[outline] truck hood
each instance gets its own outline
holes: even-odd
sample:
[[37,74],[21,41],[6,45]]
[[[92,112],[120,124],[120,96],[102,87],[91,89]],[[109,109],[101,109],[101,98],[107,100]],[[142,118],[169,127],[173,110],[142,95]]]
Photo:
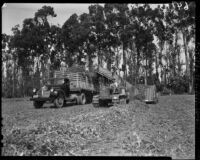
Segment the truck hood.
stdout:
[[41,94],[42,91],[49,91],[53,88],[55,90],[59,90],[60,89],[62,85],[44,85],[46,86],[44,89],[44,86],[40,88],[37,92],[39,94]]

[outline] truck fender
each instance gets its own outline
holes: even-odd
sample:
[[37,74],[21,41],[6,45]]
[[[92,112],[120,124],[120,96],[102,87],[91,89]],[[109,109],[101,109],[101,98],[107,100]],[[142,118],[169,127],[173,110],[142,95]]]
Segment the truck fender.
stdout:
[[57,97],[61,94],[64,95],[65,98],[66,96],[63,90],[57,90],[58,93],[56,97]]

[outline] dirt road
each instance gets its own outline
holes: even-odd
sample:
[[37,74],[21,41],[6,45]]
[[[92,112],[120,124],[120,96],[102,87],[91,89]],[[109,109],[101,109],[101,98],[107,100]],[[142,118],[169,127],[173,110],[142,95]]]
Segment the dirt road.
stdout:
[[28,99],[23,100],[19,99],[2,99],[2,105],[3,127],[2,132],[4,136],[4,146],[2,155],[94,155],[139,156],[143,155],[145,156],[152,155],[157,156],[161,155],[170,156],[176,159],[193,159],[195,155],[194,151],[195,149],[195,97],[190,95],[174,95],[172,96],[160,96],[158,105],[151,104],[147,105],[138,101],[132,101],[129,105],[123,106],[119,106],[95,108],[90,104],[81,106],[74,105],[65,107],[60,109],[53,108],[52,105],[47,104],[41,109],[35,109],[32,104]]

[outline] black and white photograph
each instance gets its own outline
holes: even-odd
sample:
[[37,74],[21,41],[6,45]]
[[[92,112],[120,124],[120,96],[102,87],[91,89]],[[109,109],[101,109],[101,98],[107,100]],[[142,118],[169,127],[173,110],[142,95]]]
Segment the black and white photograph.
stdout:
[[195,56],[196,28],[195,15],[196,5],[195,1],[175,1],[167,3],[41,3],[3,3],[2,8],[2,76],[1,94],[2,126],[2,143],[1,156],[98,156],[143,157],[167,157],[173,159],[195,159]]

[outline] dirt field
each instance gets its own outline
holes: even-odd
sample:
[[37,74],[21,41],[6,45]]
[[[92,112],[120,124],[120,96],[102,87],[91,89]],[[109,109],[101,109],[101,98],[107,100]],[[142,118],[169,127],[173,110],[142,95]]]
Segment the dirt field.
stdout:
[[3,125],[2,132],[4,136],[3,140],[4,146],[2,150],[2,155],[84,155],[82,156],[97,155],[126,156],[170,156],[175,159],[195,159],[195,96],[187,95],[174,95],[172,96],[160,96],[158,104],[145,104],[139,101],[131,101],[129,105],[122,106],[120,105],[109,107],[93,108],[92,104],[80,106],[73,105],[58,109],[49,104],[45,104],[44,108],[40,109],[35,109],[32,104],[28,99],[2,99],[2,107]]

